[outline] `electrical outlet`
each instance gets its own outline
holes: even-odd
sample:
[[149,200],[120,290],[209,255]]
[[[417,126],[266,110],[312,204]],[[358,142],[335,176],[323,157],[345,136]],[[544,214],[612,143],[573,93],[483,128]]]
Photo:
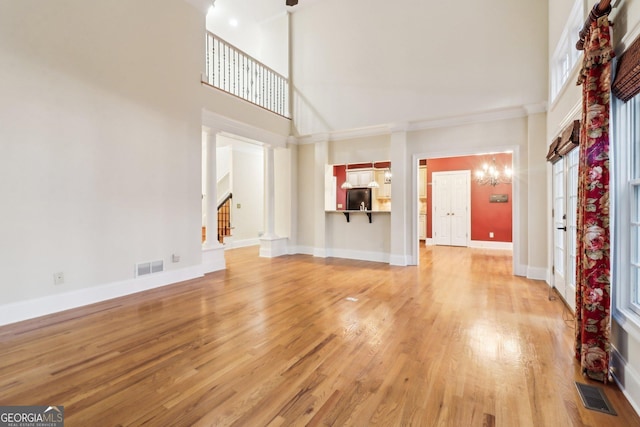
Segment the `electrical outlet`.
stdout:
[[237,205],[237,209],[240,209],[241,208],[241,204],[239,203],[237,203],[236,207]]
[[180,256],[176,254],[173,254],[172,257],[172,261],[173,263],[177,263],[180,262]]
[[489,232],[489,238],[494,238],[494,233],[493,232]]
[[59,273],[54,273],[54,284],[56,285],[60,285],[64,283],[64,273],[62,272],[57,272]]

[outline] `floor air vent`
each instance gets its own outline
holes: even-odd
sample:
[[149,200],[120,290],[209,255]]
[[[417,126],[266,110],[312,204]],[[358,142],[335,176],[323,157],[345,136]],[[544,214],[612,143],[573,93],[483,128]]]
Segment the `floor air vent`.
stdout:
[[576,386],[584,406],[589,409],[612,415],[617,415],[617,414],[608,400],[601,387],[593,386],[576,382]]

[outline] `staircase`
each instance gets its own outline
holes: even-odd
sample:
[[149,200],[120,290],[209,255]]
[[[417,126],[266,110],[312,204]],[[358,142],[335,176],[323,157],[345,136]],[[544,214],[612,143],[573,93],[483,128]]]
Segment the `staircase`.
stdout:
[[217,210],[218,220],[218,225],[217,238],[220,243],[224,243],[224,238],[231,235],[231,216],[230,218],[231,206],[232,195],[233,194],[229,193],[218,206]]

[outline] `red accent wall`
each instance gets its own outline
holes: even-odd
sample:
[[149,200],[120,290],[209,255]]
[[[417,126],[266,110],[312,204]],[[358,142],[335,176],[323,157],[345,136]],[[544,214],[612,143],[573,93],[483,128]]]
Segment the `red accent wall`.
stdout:
[[336,178],[337,187],[336,196],[336,209],[339,209],[337,205],[342,204],[342,209],[346,209],[346,189],[342,189],[340,186],[345,182],[346,178],[346,165],[334,165],[333,173]]
[[[492,155],[468,156],[434,159],[427,159],[427,237],[432,238],[432,172],[438,172],[464,170],[471,170],[471,240],[506,242],[512,242],[512,184],[500,184],[496,186],[480,185],[474,181],[475,170],[482,167],[482,163],[489,162],[495,157],[497,166],[512,165],[512,156],[509,152]],[[503,203],[490,203],[489,199],[492,194],[506,194],[509,202]],[[489,231],[494,233],[494,239],[489,238]]]

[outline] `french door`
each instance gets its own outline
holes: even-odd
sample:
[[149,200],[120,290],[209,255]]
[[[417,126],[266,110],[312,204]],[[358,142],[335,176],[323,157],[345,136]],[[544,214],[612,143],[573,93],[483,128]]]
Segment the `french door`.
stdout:
[[468,246],[469,235],[470,171],[455,171],[453,172],[434,172],[432,176],[433,188],[432,212],[433,222],[433,237],[435,245]]
[[578,166],[579,150],[575,149],[553,164],[553,236],[553,285],[570,308],[575,312],[576,272],[577,207],[578,175]]

